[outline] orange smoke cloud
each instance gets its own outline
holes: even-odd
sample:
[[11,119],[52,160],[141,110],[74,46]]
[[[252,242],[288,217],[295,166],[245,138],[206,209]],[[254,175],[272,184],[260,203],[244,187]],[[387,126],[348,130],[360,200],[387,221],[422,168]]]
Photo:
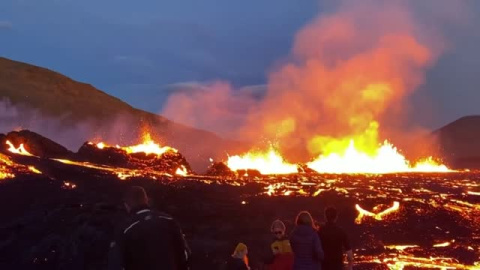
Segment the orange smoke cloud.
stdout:
[[251,139],[261,135],[280,142],[281,147],[303,145],[312,154],[327,153],[342,148],[346,149],[351,139],[355,139],[357,145],[363,150],[376,149],[379,142],[378,135],[379,126],[398,114],[406,97],[424,82],[425,71],[435,60],[437,53],[417,36],[419,32],[407,9],[398,2],[387,2],[379,5],[364,1],[360,4],[343,5],[336,14],[318,17],[301,30],[296,37],[290,61],[279,67],[270,74],[267,94],[264,102],[256,112],[250,115],[245,131]]
[[353,140],[357,149],[368,154],[374,154],[383,140],[381,132],[385,127],[401,121],[404,116],[407,98],[424,82],[426,71],[436,60],[445,47],[442,37],[414,19],[414,12],[408,8],[408,1],[342,1],[337,11],[329,15],[321,14],[297,33],[290,56],[269,74],[266,93],[261,101],[242,96],[227,83],[216,83],[207,86],[200,91],[176,93],[170,97],[164,111],[165,115],[181,122],[231,135],[266,146],[265,141],[272,141],[287,156],[306,160],[321,154],[325,155],[345,151]]

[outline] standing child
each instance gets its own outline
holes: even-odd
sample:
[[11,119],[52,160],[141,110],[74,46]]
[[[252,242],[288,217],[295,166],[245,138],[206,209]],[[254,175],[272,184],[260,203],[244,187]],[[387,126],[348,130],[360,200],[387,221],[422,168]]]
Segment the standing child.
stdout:
[[236,247],[233,254],[232,255],[227,262],[226,269],[227,270],[249,270],[250,268],[248,265],[248,259],[247,255],[248,253],[248,249],[246,245],[242,243],[239,243]]
[[267,270],[291,270],[293,266],[293,255],[289,239],[286,235],[286,227],[284,223],[279,220],[275,220],[271,226],[271,231],[274,235],[275,239],[271,245],[271,247],[273,258],[270,264],[267,264]]

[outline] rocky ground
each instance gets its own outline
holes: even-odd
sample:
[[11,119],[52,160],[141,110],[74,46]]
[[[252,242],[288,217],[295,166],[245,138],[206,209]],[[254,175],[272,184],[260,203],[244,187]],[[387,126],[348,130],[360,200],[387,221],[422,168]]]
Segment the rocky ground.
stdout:
[[[87,144],[77,153],[73,153],[51,141],[28,132],[12,133],[0,137],[0,143],[10,139],[15,145],[25,144],[33,156],[12,153],[4,143],[0,151],[0,269],[105,269],[108,249],[114,229],[127,216],[122,204],[123,193],[132,185],[143,186],[151,198],[152,207],[175,217],[181,225],[193,252],[192,269],[220,269],[239,241],[248,244],[252,269],[261,269],[263,258],[268,255],[271,236],[269,230],[271,222],[276,219],[284,220],[289,231],[293,228],[293,221],[298,211],[307,210],[321,223],[324,207],[335,205],[340,213],[339,223],[348,232],[357,258],[356,269],[432,269],[480,269],[480,174],[476,172],[463,172],[436,174],[348,175],[321,175],[305,172],[288,176],[262,176],[257,172],[248,172],[249,176],[240,178],[220,163],[212,164],[207,176],[193,175],[182,177],[171,173],[180,165],[190,168],[185,159],[179,154],[157,157],[124,154],[114,149],[100,150]],[[72,162],[61,162],[58,158],[71,158]],[[358,216],[364,210],[364,217]]]
[[[50,177],[30,174],[20,175],[13,179],[3,180],[0,185],[0,269],[105,269],[108,245],[115,227],[126,215],[121,203],[122,194],[129,186],[140,185],[146,189],[155,208],[173,215],[180,222],[193,251],[192,269],[221,269],[223,263],[232,251],[237,242],[244,242],[249,246],[252,269],[260,269],[262,259],[267,253],[270,239],[269,226],[274,219],[281,218],[292,230],[294,217],[301,210],[309,210],[315,218],[321,221],[323,208],[328,205],[336,205],[341,214],[339,222],[347,231],[358,254],[363,256],[364,264],[357,264],[357,269],[372,269],[368,257],[380,258],[388,253],[384,246],[395,244],[414,244],[427,247],[440,242],[456,240],[455,247],[443,250],[423,249],[411,251],[419,257],[441,256],[454,258],[464,265],[473,265],[478,259],[480,240],[477,227],[473,222],[480,219],[478,208],[479,200],[474,196],[470,200],[473,206],[465,219],[458,213],[440,209],[419,202],[402,205],[401,211],[381,221],[370,219],[358,224],[354,222],[358,214],[354,206],[358,202],[369,209],[381,203],[389,204],[398,197],[372,196],[374,192],[368,186],[375,186],[385,180],[384,191],[395,185],[406,193],[415,191],[420,186],[447,193],[446,187],[430,178],[431,183],[421,182],[415,184],[401,183],[402,176],[387,178],[372,178],[369,185],[366,176],[349,177],[332,184],[332,178],[315,179],[316,184],[326,189],[317,196],[304,196],[294,193],[289,196],[270,196],[265,193],[267,185],[261,181],[238,185],[218,180],[210,181],[201,178],[173,179],[164,180],[136,179],[122,181],[112,175],[94,173],[89,169],[60,165]],[[319,186],[310,185],[307,193],[315,191]],[[417,200],[425,199],[426,194],[418,193]],[[450,180],[455,181],[465,176],[451,176]],[[473,183],[478,183],[478,176],[474,176]],[[298,180],[290,184],[299,186]],[[385,266],[374,264],[379,269]]]

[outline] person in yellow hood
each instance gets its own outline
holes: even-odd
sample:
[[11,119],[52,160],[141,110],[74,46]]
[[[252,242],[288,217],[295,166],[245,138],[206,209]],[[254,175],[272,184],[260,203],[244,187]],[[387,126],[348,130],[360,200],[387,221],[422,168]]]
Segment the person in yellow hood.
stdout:
[[226,266],[226,270],[248,270],[250,269],[247,255],[248,253],[248,249],[246,245],[242,243],[239,243],[236,247],[232,255],[227,262]]
[[286,227],[284,223],[280,220],[275,220],[271,226],[271,231],[274,236],[274,240],[271,244],[272,257],[271,263],[267,264],[267,270],[291,270],[293,267],[293,255],[289,240],[286,234]]

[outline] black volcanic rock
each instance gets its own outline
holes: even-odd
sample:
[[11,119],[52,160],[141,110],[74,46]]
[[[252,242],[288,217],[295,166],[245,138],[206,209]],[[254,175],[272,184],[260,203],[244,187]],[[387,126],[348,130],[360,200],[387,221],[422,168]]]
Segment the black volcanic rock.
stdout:
[[437,139],[438,146],[446,162],[454,168],[459,168],[480,169],[480,116],[468,116],[459,119],[435,131],[433,134]]
[[305,164],[297,164],[299,174],[300,173],[313,174],[317,174],[319,173],[314,170],[310,168]]
[[189,164],[183,155],[178,152],[167,152],[159,156],[152,154],[148,155],[144,153],[127,154],[126,150],[114,147],[105,147],[101,149],[94,144],[86,142],[78,151],[75,157],[77,160],[118,167],[137,169],[153,170],[159,172],[164,172],[172,174],[175,174],[176,170],[182,166],[185,167],[188,173],[192,173],[192,170]]
[[[242,242],[248,245],[250,262],[253,269],[262,269],[262,263],[268,254],[272,236],[269,230],[271,222],[276,219],[284,220],[289,232],[294,228],[295,216],[302,210],[310,211],[314,217],[321,218],[325,206],[335,205],[341,214],[338,222],[347,232],[358,255],[368,255],[374,260],[382,261],[382,255],[398,253],[393,250],[385,250],[385,245],[396,244],[416,244],[422,248],[415,255],[422,258],[431,256],[451,257],[469,265],[478,260],[478,251],[466,250],[467,246],[477,247],[478,226],[473,222],[476,212],[468,213],[463,217],[447,208],[430,206],[429,200],[438,200],[436,193],[449,193],[447,201],[457,198],[466,199],[456,184],[467,178],[472,179],[472,183],[480,179],[479,174],[446,174],[440,178],[434,175],[423,177],[419,174],[372,176],[336,176],[332,189],[313,197],[295,196],[270,196],[263,193],[270,182],[231,186],[222,181],[210,184],[192,179],[179,181],[142,179],[122,181],[111,175],[92,172],[79,175],[75,167],[70,166],[53,180],[41,175],[19,175],[16,179],[0,182],[0,265],[0,269],[106,269],[109,245],[116,227],[125,219],[126,213],[123,207],[123,195],[130,186],[144,186],[154,208],[172,215],[179,223],[193,252],[191,269],[221,269],[237,243]],[[359,203],[368,209],[378,205],[389,204],[400,196],[415,196],[425,202],[404,201],[400,211],[380,221],[370,217],[360,224],[354,222],[358,215],[355,204]],[[319,186],[325,188],[325,181],[332,178],[320,176],[309,179],[318,186],[302,186],[309,194]],[[438,249],[432,248],[432,243],[455,239],[453,247]],[[391,190],[393,197],[375,196],[393,187],[402,187],[404,194]],[[376,264],[355,265],[355,269],[385,269]],[[421,188],[432,190],[431,194],[417,194],[414,190]],[[66,180],[77,185],[76,189],[66,189],[64,184]],[[336,188],[354,190],[349,195],[336,190]],[[294,179],[286,185],[299,185]],[[476,198],[469,198],[470,203],[476,203]],[[283,178],[269,179],[273,183]],[[372,184],[382,188],[371,189]]]
[[95,145],[88,142],[85,142],[78,151],[76,156],[77,160],[86,161],[99,164],[111,165],[118,166],[125,166],[128,162],[128,157],[124,151],[120,149],[113,147],[107,147],[103,149],[100,149]]
[[232,171],[225,163],[221,162],[216,162],[212,164],[211,164],[206,173],[206,175],[213,176],[228,176],[232,177],[235,176],[235,172]]
[[41,157],[50,158],[63,158],[71,156],[73,153],[61,145],[34,132],[26,130],[21,131],[14,131],[9,133],[5,136],[0,136],[1,149],[8,149],[6,142],[8,140],[17,148],[20,144],[24,145],[25,149],[34,155]]

